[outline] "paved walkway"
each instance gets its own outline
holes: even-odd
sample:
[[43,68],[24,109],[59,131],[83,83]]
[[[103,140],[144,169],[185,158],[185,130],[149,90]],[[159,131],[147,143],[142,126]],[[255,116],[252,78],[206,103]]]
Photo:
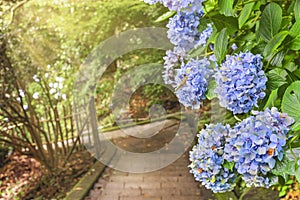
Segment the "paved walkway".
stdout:
[[[211,192],[200,186],[199,182],[195,181],[192,174],[189,173],[189,167],[188,153],[184,153],[179,159],[163,169],[153,172],[138,174],[121,172],[111,168],[107,168],[98,181],[90,192],[89,196],[84,199],[86,200],[206,200],[213,199]],[[120,146],[128,147],[132,146],[135,150],[139,147],[133,138],[124,138],[115,142],[120,144]],[[159,134],[161,138],[163,135],[170,137],[175,134],[178,129],[178,126],[169,126],[160,133]],[[142,141],[141,145],[146,145]]]

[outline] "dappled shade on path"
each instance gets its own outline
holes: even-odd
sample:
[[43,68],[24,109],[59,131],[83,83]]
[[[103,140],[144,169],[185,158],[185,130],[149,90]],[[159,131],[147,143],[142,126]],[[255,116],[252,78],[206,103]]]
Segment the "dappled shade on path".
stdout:
[[[90,192],[89,196],[84,199],[87,200],[136,200],[140,199],[145,200],[170,200],[206,200],[213,199],[211,192],[200,186],[200,183],[195,181],[192,174],[189,173],[188,164],[189,166],[188,152],[185,152],[180,158],[170,165],[162,169],[153,172],[145,173],[134,173],[122,172],[108,167]],[[152,140],[142,138],[139,139],[131,136],[123,138],[115,138],[111,140],[120,147],[133,152],[150,152],[160,148],[168,148],[168,144],[177,133],[179,125],[175,120],[174,122],[166,126],[153,137]],[[191,133],[187,132],[180,137],[191,137]],[[188,145],[183,143],[184,149],[188,150]],[[183,142],[186,138],[182,138]]]

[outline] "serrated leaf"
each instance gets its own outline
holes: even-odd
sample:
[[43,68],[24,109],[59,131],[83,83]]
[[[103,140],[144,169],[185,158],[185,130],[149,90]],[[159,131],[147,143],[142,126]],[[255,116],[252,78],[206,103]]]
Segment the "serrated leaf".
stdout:
[[232,17],[227,17],[224,15],[214,15],[212,18],[212,20],[214,24],[218,30],[219,31],[221,31],[223,28],[227,28],[227,31],[229,35],[233,34],[234,33],[238,30],[238,20],[236,18]]
[[243,28],[242,27],[248,19],[252,11],[253,7],[255,3],[253,1],[252,3],[246,4],[242,10],[238,19],[239,28]]
[[263,40],[267,42],[271,40],[278,32],[280,28],[282,20],[282,11],[281,7],[277,4],[272,2],[273,3],[268,4],[264,10],[261,17],[259,29],[259,33]]
[[298,22],[297,20],[291,28],[289,32],[289,35],[293,37],[294,38],[300,35],[300,20],[298,20]]
[[273,58],[270,63],[272,66],[280,66],[278,65],[282,64],[282,62],[286,54],[286,51],[284,50],[282,50],[277,53],[276,54]]
[[296,51],[300,50],[300,36],[297,37],[291,41],[289,46],[288,47],[292,50]]
[[300,0],[296,0],[294,7],[294,9],[295,19],[298,20],[300,19]]
[[271,90],[273,90],[278,89],[278,88],[286,83],[287,83],[285,79],[283,78],[278,74],[272,70],[273,71],[268,72],[267,75],[268,80],[267,83],[267,88]]
[[286,77],[288,74],[286,70],[281,68],[276,68],[272,70],[267,73],[274,73],[278,75],[283,79],[286,80]]
[[226,16],[232,16],[233,14],[233,5],[234,1],[232,0],[219,0],[218,2],[219,10],[220,8],[220,13],[225,15]]
[[289,116],[294,118],[296,124],[298,124],[300,121],[300,81],[295,81],[297,82],[293,82],[286,90],[283,97],[282,104],[282,111],[288,114]]
[[269,42],[266,46],[264,50],[263,54],[265,57],[269,57],[281,44],[286,37],[289,33],[288,31],[283,31],[279,33],[274,36]]
[[215,91],[215,90],[217,86],[217,84],[215,80],[211,80],[209,83],[208,88],[206,94],[207,99],[210,100],[211,100],[218,97],[218,95]]
[[156,22],[156,23],[164,21],[168,19],[173,16],[176,12],[174,11],[169,11],[167,12],[156,19],[154,22]]
[[225,28],[218,34],[214,48],[214,51],[216,59],[218,63],[221,63],[222,61],[225,57],[226,56],[228,43],[227,32],[226,28]]

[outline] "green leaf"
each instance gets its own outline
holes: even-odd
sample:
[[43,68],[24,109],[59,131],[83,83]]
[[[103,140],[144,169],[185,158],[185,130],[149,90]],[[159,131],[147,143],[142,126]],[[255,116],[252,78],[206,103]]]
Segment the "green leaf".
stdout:
[[169,11],[167,12],[156,19],[154,22],[156,22],[156,23],[164,21],[168,19],[173,16],[176,12],[174,11]]
[[288,70],[289,64],[287,67],[286,65],[285,71],[286,71],[288,75],[287,74],[287,79],[286,79],[290,84],[294,82],[299,80],[296,75],[295,75],[293,71],[295,70],[289,69]]
[[297,37],[291,41],[289,46],[288,47],[292,50],[296,51],[300,50],[300,36]]
[[218,63],[221,63],[222,61],[225,57],[226,56],[228,43],[227,32],[226,27],[225,29],[224,27],[217,37],[214,49],[215,56]]
[[293,124],[292,129],[294,132],[299,131],[300,129],[300,121],[297,121],[297,122]]
[[227,17],[224,15],[215,15],[211,17],[214,24],[218,30],[219,31],[220,31],[224,28],[227,28],[227,31],[229,35],[230,35],[234,33],[238,30],[238,20],[236,18],[232,17]]
[[272,70],[271,71],[267,73],[267,77],[268,79],[267,84],[267,88],[271,90],[273,90],[278,89],[278,88],[286,83],[287,83],[285,79],[280,76],[279,74]]
[[253,1],[252,3],[246,4],[242,10],[238,19],[239,28],[243,28],[242,27],[248,19],[251,13],[253,7],[255,3]]
[[288,31],[283,31],[279,33],[274,36],[269,42],[266,46],[264,50],[263,54],[265,57],[269,57],[281,44],[286,37],[289,33]]
[[210,100],[211,100],[218,97],[218,95],[215,91],[215,90],[217,86],[217,84],[215,80],[211,80],[209,83],[208,88],[206,94],[207,99]]
[[288,74],[286,70],[281,68],[276,68],[272,70],[267,73],[274,73],[278,75],[283,79],[286,80],[286,77]]
[[211,22],[209,20],[205,18],[201,18],[201,22],[198,27],[198,31],[201,32],[205,30],[208,26],[207,25]]
[[297,20],[291,28],[289,32],[289,35],[293,37],[294,38],[295,38],[300,35],[300,20],[298,20],[298,22]]
[[282,102],[282,111],[288,114],[289,116],[294,118],[296,124],[298,124],[300,121],[300,81],[295,81],[287,88],[284,94]]
[[277,53],[276,54],[271,61],[271,65],[274,66],[279,66],[281,65],[284,58],[286,54],[286,50],[282,50]]
[[234,161],[230,162],[226,161],[224,161],[223,167],[230,170],[230,171],[234,171],[233,170],[235,164]]
[[263,40],[267,42],[271,40],[278,32],[280,28],[282,20],[282,10],[280,6],[278,4],[274,3],[271,3],[267,5],[262,14],[260,22],[259,31],[260,36],[264,39]]
[[296,0],[294,7],[294,9],[295,19],[298,20],[300,19],[300,0]]
[[234,1],[232,0],[219,0],[218,2],[219,10],[220,8],[220,13],[225,15],[226,16],[232,16],[233,14],[233,5]]
[[274,106],[275,104],[275,102],[278,96],[277,94],[278,90],[278,88],[274,90],[272,90],[272,91],[268,98],[268,99],[264,107],[264,111],[266,108],[270,108]]
[[201,55],[201,53],[206,49],[204,47],[200,45],[200,46],[195,49],[191,52],[189,53],[190,55],[188,56],[192,58],[200,55]]
[[285,185],[281,191],[280,190],[279,197],[284,197],[287,193],[287,191],[288,187],[286,186]]
[[281,162],[276,162],[276,165],[274,169],[271,170],[272,174],[277,175],[284,177],[285,181],[288,181],[288,175],[294,175],[295,171],[294,169],[295,161],[292,161],[290,160],[286,157],[285,156]]
[[300,79],[300,69],[298,69],[293,72],[295,75],[296,76]]

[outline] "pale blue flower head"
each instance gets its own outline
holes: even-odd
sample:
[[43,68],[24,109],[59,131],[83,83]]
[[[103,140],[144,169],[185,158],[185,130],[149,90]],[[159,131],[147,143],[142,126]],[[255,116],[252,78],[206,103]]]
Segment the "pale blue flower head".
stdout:
[[184,58],[185,60],[186,53],[184,49],[179,47],[174,47],[174,48],[171,52],[171,50],[166,51],[166,55],[164,58],[165,61],[164,64],[163,78],[165,83],[170,85],[174,87],[174,88],[176,87],[175,76],[175,69],[178,69],[184,62]]
[[267,79],[263,70],[262,69],[263,64],[261,60],[262,58],[260,54],[255,55],[249,52],[242,53],[231,56],[227,56],[225,61],[221,65],[221,66],[215,76],[216,81],[218,86],[216,91],[219,95],[220,105],[226,108],[236,114],[246,113],[254,107],[258,107],[258,100],[265,97],[265,92]]
[[175,45],[185,49],[187,51],[188,51],[193,48],[199,42],[200,34],[198,30],[198,27],[200,23],[200,19],[203,14],[202,12],[198,13],[193,13],[189,14],[181,12],[179,12],[169,20],[169,22],[167,25],[168,29],[169,27],[168,34],[168,38],[170,39],[171,43]]
[[223,165],[225,161],[223,157],[226,138],[230,129],[229,125],[223,125],[219,123],[215,125],[213,124],[207,125],[205,129],[201,130],[198,136],[198,145],[194,146],[190,154],[190,161],[192,162],[190,165],[191,170],[190,171],[194,176],[196,181],[201,182],[206,188],[211,190],[216,193],[220,193],[230,191],[234,188],[237,174],[233,171],[224,167]]
[[229,131],[229,136],[225,145],[224,152],[225,150],[224,158],[230,162],[234,161],[238,173],[241,174],[243,179],[248,187],[254,186],[257,187],[269,187],[272,183],[267,176],[270,171],[275,167],[277,161],[282,161],[284,154],[284,148],[287,139],[286,134],[290,130],[290,126],[293,122],[293,119],[283,113],[278,112],[277,108],[267,109],[262,112],[255,111],[253,116],[247,118],[235,125],[235,127]]
[[208,85],[208,80],[212,73],[212,71],[210,68],[210,61],[205,58],[200,60],[195,59],[191,59],[187,64],[183,64],[181,68],[176,70],[176,74],[175,79],[177,88],[176,95],[181,103],[186,107],[190,107],[194,109],[199,109],[201,100],[206,99],[206,93]]
[[144,2],[150,4],[161,3],[170,10],[180,12],[180,11],[188,13],[198,12],[202,11],[202,4],[204,0],[144,0]]

